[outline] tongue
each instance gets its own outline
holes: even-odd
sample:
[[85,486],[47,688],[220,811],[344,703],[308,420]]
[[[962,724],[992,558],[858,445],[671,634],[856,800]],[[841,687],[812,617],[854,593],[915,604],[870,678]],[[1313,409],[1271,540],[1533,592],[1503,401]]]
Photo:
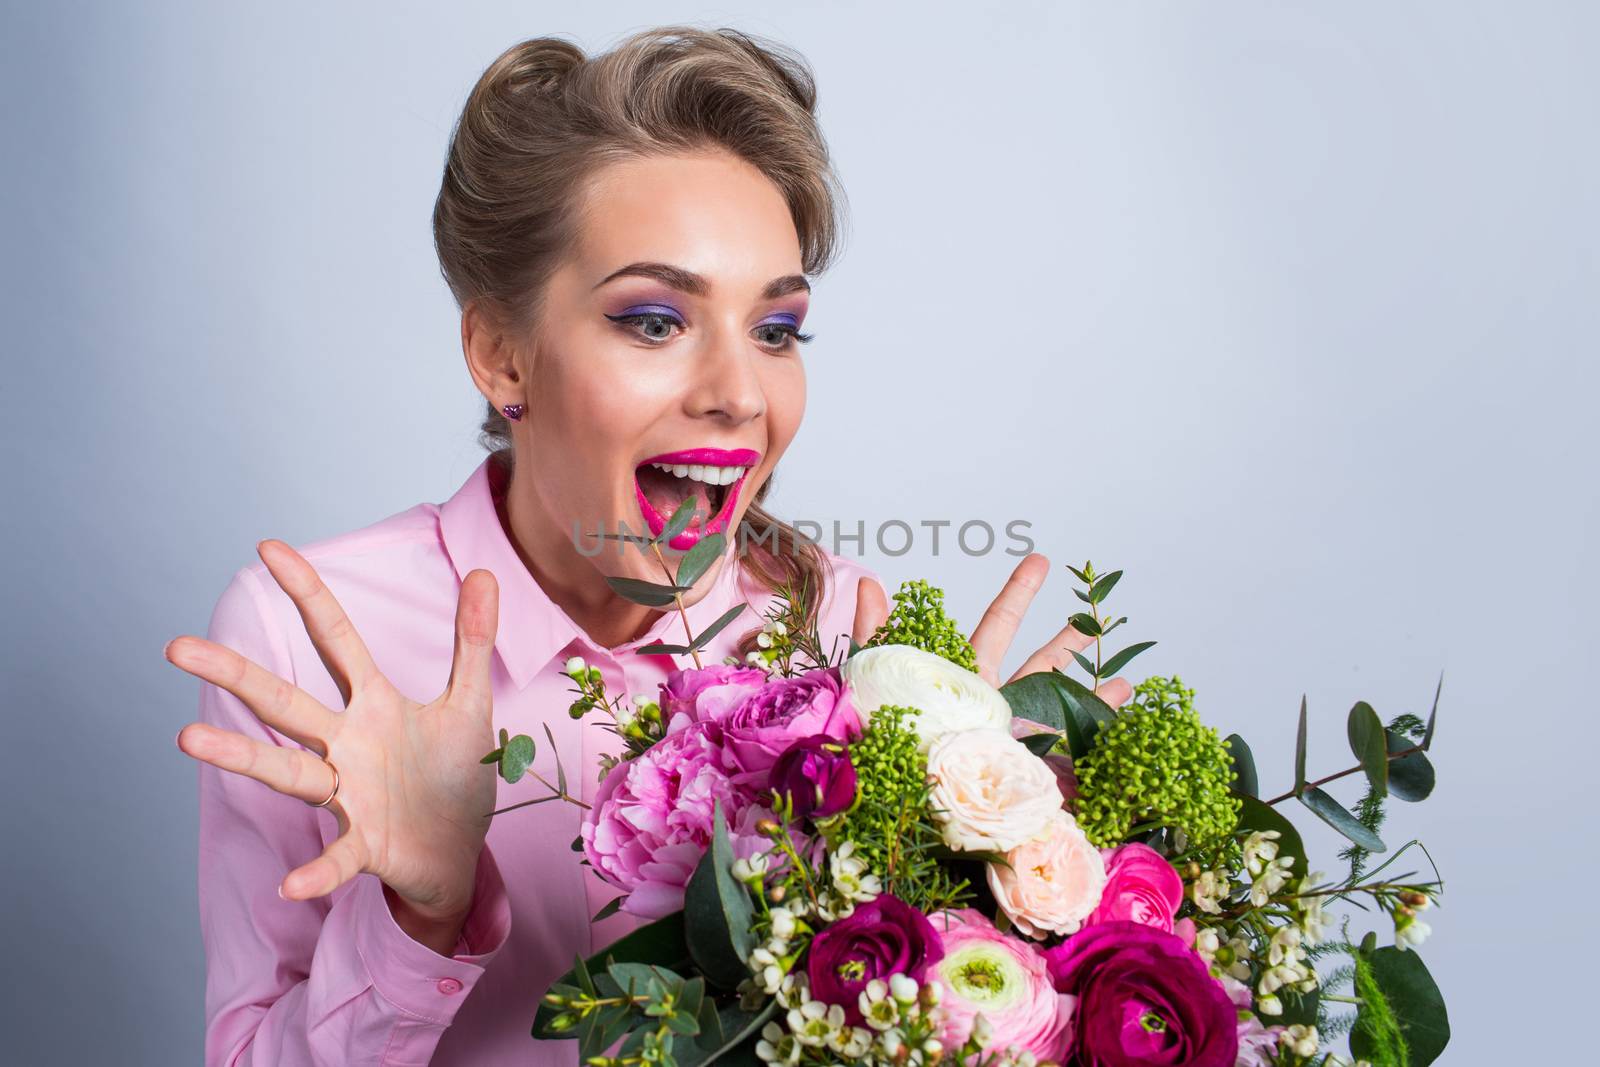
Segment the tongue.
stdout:
[[638,483],[648,502],[664,520],[669,518],[686,497],[693,495],[697,501],[698,515],[690,525],[691,530],[699,528],[714,514],[712,503],[708,496],[709,488],[704,483],[688,478],[682,478],[649,466],[636,470]]

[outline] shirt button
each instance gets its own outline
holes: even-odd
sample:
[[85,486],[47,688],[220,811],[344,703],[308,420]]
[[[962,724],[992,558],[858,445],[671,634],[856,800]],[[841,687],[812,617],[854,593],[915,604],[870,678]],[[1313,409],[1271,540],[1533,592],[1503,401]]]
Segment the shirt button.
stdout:
[[454,995],[460,992],[463,987],[461,982],[453,978],[447,977],[438,981],[437,986],[439,993],[446,995]]

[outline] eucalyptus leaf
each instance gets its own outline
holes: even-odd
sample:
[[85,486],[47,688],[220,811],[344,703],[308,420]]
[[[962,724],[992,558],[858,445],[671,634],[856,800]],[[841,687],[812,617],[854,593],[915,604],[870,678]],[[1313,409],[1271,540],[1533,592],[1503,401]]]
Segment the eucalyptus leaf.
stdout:
[[[557,984],[576,986],[593,995],[596,987],[590,973],[595,970],[606,971],[613,962],[639,962],[657,965],[677,971],[687,970],[691,965],[686,939],[684,915],[680,911],[637,928],[586,960],[580,957],[572,970],[557,980]],[[569,1039],[574,1036],[571,1032],[558,1032],[550,1029],[549,1024],[561,1011],[541,1002],[532,1029],[532,1036],[544,1039]]]
[[660,532],[651,539],[650,544],[655,545],[669,542],[685,530],[693,519],[698,510],[698,498],[692,495],[685,498],[676,508]]
[[1087,604],[1093,603],[1088,593],[1081,590],[1074,589],[1073,591],[1075,596],[1083,602]]
[[1015,715],[1044,725],[1063,734],[1073,757],[1081,757],[1089,751],[1100,726],[1113,721],[1116,713],[1088,688],[1059,671],[1054,670],[1026,675],[1002,687],[1000,691],[1007,699]]
[[1307,737],[1307,700],[1303,694],[1299,715],[1294,759],[1295,763],[1294,770],[1295,790],[1298,794],[1305,786],[1306,782]]
[[607,583],[615,592],[632,602],[649,607],[662,607],[674,602],[675,594],[685,590],[677,585],[666,585],[625,577],[606,576]]
[[1225,742],[1229,749],[1233,773],[1233,791],[1252,797],[1259,797],[1260,793],[1257,771],[1252,751],[1241,736],[1236,733],[1228,736]]
[[656,642],[649,645],[641,646],[635,650],[637,654],[650,655],[672,655],[687,654],[689,650],[688,646]]
[[1066,710],[1057,688],[1048,672],[1036,672],[1014,680],[1001,687],[999,691],[1006,698],[1014,716],[1038,723],[1058,732],[1066,728]]
[[559,791],[563,794],[567,794],[567,781],[565,773],[554,738],[549,725],[545,723],[543,728],[550,746],[552,756],[556,763],[558,786]]
[[1298,799],[1317,816],[1355,844],[1370,852],[1380,853],[1387,851],[1387,847],[1378,835],[1361,823],[1352,813],[1333,797],[1319,788],[1309,786],[1298,795]]
[[710,641],[725,628],[744,611],[748,605],[741,603],[728,610],[703,631],[693,639],[691,647],[696,650],[701,650],[707,647]]
[[684,587],[691,587],[721,555],[726,545],[726,539],[722,533],[712,533],[704,536],[691,547],[679,562],[675,576],[675,584]]
[[1034,755],[1042,757],[1050,753],[1061,738],[1061,734],[1046,732],[1026,734],[1019,739]]
[[[751,1051],[754,1037],[779,1009],[775,1000],[768,1000],[759,1012],[752,1013],[743,1010],[735,1003],[716,1007],[709,996],[702,1001],[700,1034],[691,1041],[682,1037],[673,1041],[672,1052],[679,1067],[698,1067],[702,1064],[715,1064],[727,1067],[749,1063],[760,1064]],[[715,1010],[711,1020],[707,1019],[709,1005]]]
[[1099,674],[1093,661],[1079,651],[1073,650],[1072,654],[1075,660],[1088,676],[1095,677]]
[[[1427,798],[1434,788],[1436,779],[1435,770],[1427,755],[1420,750],[1389,761],[1388,776],[1389,791],[1398,799],[1409,802],[1418,802]],[[1405,752],[1417,747],[1417,743],[1405,736],[1392,731],[1386,731],[1386,747],[1389,754]]]
[[503,753],[503,748],[498,748],[490,752],[480,759],[480,763],[485,765],[496,764],[500,761]]
[[1382,798],[1388,791],[1389,762],[1384,727],[1375,710],[1363,700],[1352,707],[1347,719],[1347,734],[1351,751],[1360,764],[1375,795]]
[[1112,656],[1103,663],[1100,672],[1100,676],[1114,676],[1136,656],[1156,644],[1156,641],[1145,641],[1129,646]]
[[499,763],[499,774],[507,783],[515,783],[524,776],[535,757],[535,741],[528,735],[520,734],[509,740],[502,751]]
[[1102,636],[1101,624],[1089,613],[1078,613],[1070,616],[1069,621],[1073,627],[1081,634],[1088,637]]
[[751,931],[753,909],[748,890],[733,875],[731,869],[734,857],[720,799],[715,803],[713,840],[691,876],[685,891],[684,915],[690,952],[701,973],[720,988],[732,989],[749,976],[747,961],[755,945]]
[[[1443,996],[1417,951],[1386,947],[1368,950],[1367,957],[1374,978],[1396,1019],[1406,1043],[1411,1067],[1425,1067],[1437,1060],[1447,1045],[1451,1036],[1448,1016]],[[1352,1055],[1365,1058],[1374,1055],[1368,1033],[1359,1020],[1364,1007],[1358,1011],[1358,1023],[1349,1036]]]
[[627,898],[623,895],[615,898],[605,904],[591,919],[591,923],[597,923],[617,913]]
[[1099,604],[1106,598],[1120,579],[1123,573],[1120,569],[1103,576],[1098,577],[1092,585],[1090,592],[1090,599],[1092,603]]
[[1421,743],[1422,748],[1426,751],[1430,748],[1433,737],[1439,700],[1442,689],[1442,671],[1436,686],[1436,691]]

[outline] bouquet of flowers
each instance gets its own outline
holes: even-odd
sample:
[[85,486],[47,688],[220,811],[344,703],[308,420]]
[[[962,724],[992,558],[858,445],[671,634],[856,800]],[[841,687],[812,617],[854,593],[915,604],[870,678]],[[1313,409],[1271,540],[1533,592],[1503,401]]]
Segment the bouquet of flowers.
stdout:
[[[1105,705],[1093,690],[1151,644],[1103,655],[1102,640],[1126,620],[1103,613],[1120,574],[1083,566],[1075,628],[1094,639],[1093,654],[1074,653],[1087,683],[1058,670],[1029,675],[997,689],[976,674],[971,646],[942,609],[942,592],[921,581],[902,585],[889,619],[864,645],[829,651],[803,626],[805,590],[783,590],[746,662],[700,665],[697,653],[737,610],[685,645],[648,648],[695,657],[651,698],[615,699],[582,660],[569,661],[577,715],[604,708],[620,743],[581,830],[584,860],[620,893],[611,906],[650,921],[568,972],[544,996],[532,1028],[537,1039],[578,1039],[582,1062],[597,1067],[722,1064],[1079,1064],[1089,1067],[1349,1064],[1325,1046],[1346,1033],[1354,1062],[1422,1067],[1437,1058],[1450,1036],[1442,997],[1416,952],[1442,882],[1393,868],[1415,841],[1378,863],[1385,800],[1419,801],[1431,792],[1433,715],[1382,720],[1363,702],[1348,713],[1354,767],[1312,782],[1306,778],[1306,705],[1302,702],[1292,790],[1263,800],[1250,748],[1204,724],[1179,677],[1146,678],[1120,710]],[[1300,835],[1282,810],[1289,800],[1346,836],[1343,877],[1313,872]],[[691,586],[724,547],[713,534],[684,556],[666,585],[615,579],[624,596],[659,605]],[[1331,912],[1341,902],[1389,916],[1394,943],[1353,935]],[[533,739],[501,734],[501,747],[484,758],[514,781],[532,759]],[[1366,793],[1349,809],[1321,786],[1360,774]]]

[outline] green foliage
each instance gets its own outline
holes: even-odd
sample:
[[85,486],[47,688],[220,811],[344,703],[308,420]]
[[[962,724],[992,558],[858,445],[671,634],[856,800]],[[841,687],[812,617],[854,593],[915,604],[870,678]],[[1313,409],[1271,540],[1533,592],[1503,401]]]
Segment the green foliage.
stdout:
[[1082,570],[1068,566],[1069,571],[1087,586],[1084,590],[1073,590],[1076,597],[1089,606],[1089,611],[1072,615],[1068,620],[1076,631],[1094,639],[1094,658],[1074,650],[1073,658],[1091,677],[1090,689],[1097,688],[1102,679],[1113,676],[1142,652],[1155,645],[1154,641],[1138,642],[1108,656],[1104,652],[1102,639],[1128,620],[1125,616],[1112,621],[1100,614],[1100,607],[1122,576],[1122,570],[1098,575],[1091,562],[1086,561]]
[[[1351,811],[1356,821],[1375,836],[1385,821],[1384,795],[1370,786]],[[1404,750],[1396,747],[1394,738],[1419,737],[1425,728],[1422,720],[1411,714],[1402,714],[1391,721],[1385,733],[1386,754]],[[1338,854],[1351,865],[1349,881],[1353,884],[1362,876],[1371,850],[1354,841]],[[1395,787],[1395,795],[1401,796],[1402,783],[1412,781],[1412,769],[1396,772],[1401,761],[1390,767],[1390,780]],[[1417,757],[1427,759],[1420,752]]]
[[1136,687],[1129,706],[1099,731],[1094,747],[1075,763],[1079,795],[1078,821],[1091,841],[1099,847],[1113,847],[1126,841],[1135,826],[1162,826],[1180,830],[1195,845],[1201,847],[1231,834],[1239,822],[1240,801],[1229,791],[1234,775],[1229,749],[1214,729],[1204,725],[1193,707],[1193,690],[1182,686],[1180,678],[1151,677]]
[[1451,1036],[1443,996],[1417,952],[1390,947],[1372,949],[1365,947],[1355,955],[1357,997],[1361,1002],[1350,1040],[1352,1053],[1380,1067],[1427,1067],[1441,1055]]
[[951,872],[948,849],[931,808],[925,757],[918,752],[918,739],[905,720],[913,710],[889,705],[877,709],[862,737],[849,748],[859,776],[856,805],[824,829],[831,846],[853,840],[857,854],[882,881],[884,890],[927,914],[960,906],[973,897],[969,881]]
[[1354,992],[1360,1003],[1351,1036],[1352,1051],[1373,1063],[1377,1067],[1410,1067],[1409,1049],[1399,1023],[1375,975],[1370,958],[1358,951],[1354,957]]
[[684,912],[690,952],[701,973],[722,988],[732,989],[749,976],[747,961],[755,945],[751,932],[753,908],[748,889],[733,876],[731,869],[734,859],[721,802],[717,800],[714,810],[714,835],[710,846],[693,873],[686,888]]
[[975,672],[977,668],[976,656],[970,642],[944,610],[944,591],[922,579],[906,580],[893,596],[895,604],[888,617],[867,641],[867,647],[885,644],[902,644],[920,648]]
[[1007,700],[1014,715],[1047,726],[1063,734],[1069,751],[1075,758],[1089,753],[1100,727],[1113,721],[1117,714],[1087,687],[1057,670],[1026,675],[1000,688],[1000,692]]

